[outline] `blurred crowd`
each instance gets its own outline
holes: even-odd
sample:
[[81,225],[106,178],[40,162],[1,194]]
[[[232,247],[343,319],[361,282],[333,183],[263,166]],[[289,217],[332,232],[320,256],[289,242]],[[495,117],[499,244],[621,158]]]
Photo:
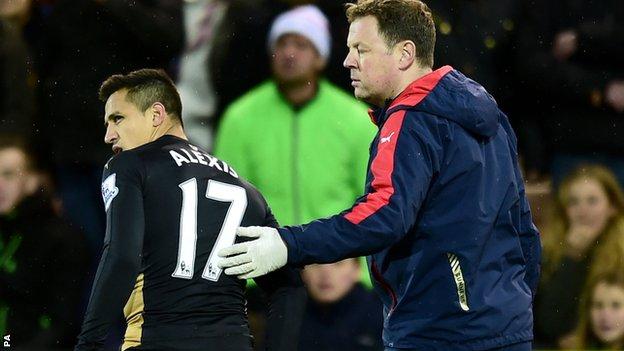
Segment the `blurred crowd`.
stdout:
[[[281,224],[297,224],[338,212],[348,207],[363,191],[368,148],[376,129],[367,117],[366,105],[353,99],[348,70],[343,67],[348,26],[340,0],[0,0],[0,336],[10,334],[15,345],[27,350],[71,348],[79,326],[104,235],[105,217],[99,188],[102,166],[113,153],[104,142],[103,107],[97,96],[99,84],[110,75],[147,67],[164,69],[175,78],[182,98],[184,123],[191,141],[229,162],[264,194]],[[624,2],[617,0],[425,0],[434,13],[437,35],[435,68],[448,64],[483,84],[507,113],[517,133],[528,195],[544,247],[541,284],[535,300],[535,347],[546,349],[624,349],[624,84]],[[360,260],[351,259],[333,264],[308,266],[302,273],[310,295],[301,334],[300,350],[382,350],[380,302],[374,296]],[[254,308],[254,287],[250,287],[250,321],[253,325],[259,350],[262,344],[262,307]]]

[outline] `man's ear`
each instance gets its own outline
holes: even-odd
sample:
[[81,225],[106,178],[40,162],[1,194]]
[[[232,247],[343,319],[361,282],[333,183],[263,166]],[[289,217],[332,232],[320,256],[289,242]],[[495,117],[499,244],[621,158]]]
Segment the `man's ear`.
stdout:
[[399,63],[398,65],[400,70],[406,70],[410,68],[415,62],[416,58],[416,50],[414,42],[410,40],[407,40],[397,43],[397,47],[399,58]]
[[150,112],[152,119],[153,126],[156,127],[160,126],[164,121],[167,115],[166,109],[165,108],[163,104],[159,102],[155,102],[150,108]]

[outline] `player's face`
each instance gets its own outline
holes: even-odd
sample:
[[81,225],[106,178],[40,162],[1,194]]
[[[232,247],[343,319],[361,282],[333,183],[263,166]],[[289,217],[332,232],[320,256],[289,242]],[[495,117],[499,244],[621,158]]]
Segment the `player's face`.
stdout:
[[615,212],[604,189],[599,181],[591,178],[582,178],[570,183],[568,203],[566,205],[566,212],[570,225],[579,225],[593,228],[598,231],[602,231],[613,216]]
[[357,259],[347,259],[345,260],[331,264],[317,264],[307,266],[303,272],[303,278],[306,283],[310,296],[316,301],[320,303],[327,304],[333,303],[338,301],[348,294],[359,279],[360,271]]
[[0,149],[0,215],[6,214],[12,211],[28,193],[28,181],[31,176],[27,169],[26,157],[21,150],[14,148],[8,148],[4,149]]
[[599,340],[605,343],[614,343],[618,341],[624,341],[624,288],[620,286],[612,285],[605,283],[599,283],[594,289],[594,294],[591,302],[590,313],[592,331]]
[[319,54],[312,42],[302,35],[296,34],[284,34],[277,40],[272,57],[272,68],[275,79],[281,84],[292,85],[301,85],[316,81],[324,66],[324,61]]
[[350,26],[347,42],[349,52],[343,63],[344,67],[349,68],[355,97],[378,106],[383,106],[386,99],[393,98],[394,83],[400,71],[396,69],[394,48],[388,48],[387,44],[378,31],[378,20],[371,15],[354,20]]
[[112,149],[115,154],[125,150],[129,150],[150,142],[154,129],[152,115],[148,113],[149,109],[145,111],[140,111],[136,105],[126,100],[127,89],[115,91],[108,99],[105,106],[105,122],[106,128],[105,143],[112,145]]

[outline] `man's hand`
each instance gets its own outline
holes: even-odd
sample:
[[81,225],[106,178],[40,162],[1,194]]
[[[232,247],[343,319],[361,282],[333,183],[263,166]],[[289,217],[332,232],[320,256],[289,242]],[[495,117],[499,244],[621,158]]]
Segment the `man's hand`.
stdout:
[[241,227],[237,229],[237,236],[256,238],[255,240],[239,243],[223,249],[219,251],[218,255],[224,258],[218,264],[220,268],[225,269],[226,275],[235,275],[240,279],[245,279],[258,277],[283,267],[287,262],[287,248],[276,229],[268,227],[259,227]]

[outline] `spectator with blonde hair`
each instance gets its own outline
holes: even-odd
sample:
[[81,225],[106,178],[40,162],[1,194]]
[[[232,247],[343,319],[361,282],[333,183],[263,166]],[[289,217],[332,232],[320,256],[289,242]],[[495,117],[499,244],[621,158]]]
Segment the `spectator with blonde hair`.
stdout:
[[559,187],[553,211],[543,232],[544,258],[541,288],[536,301],[536,330],[539,340],[550,346],[561,346],[566,344],[578,318],[578,299],[589,274],[598,267],[602,269],[614,269],[622,264],[622,258],[624,251],[624,195],[613,173],[605,167],[596,165],[588,165],[579,168],[567,176]]
[[580,306],[580,319],[576,343],[576,349],[609,350],[624,350],[624,265],[614,270],[598,274],[588,282]]

